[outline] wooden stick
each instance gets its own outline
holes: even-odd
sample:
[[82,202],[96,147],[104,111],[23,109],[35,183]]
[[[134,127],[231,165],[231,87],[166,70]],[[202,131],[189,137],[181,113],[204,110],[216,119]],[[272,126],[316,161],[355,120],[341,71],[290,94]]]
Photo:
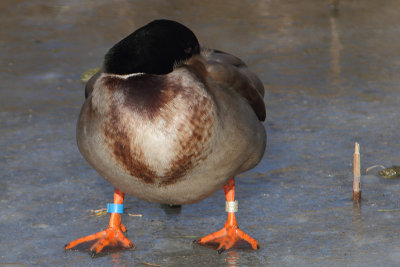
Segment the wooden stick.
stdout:
[[361,193],[360,174],[360,147],[358,143],[356,141],[355,146],[355,151],[353,155],[353,172],[354,176],[353,185],[353,201],[358,202],[361,200]]

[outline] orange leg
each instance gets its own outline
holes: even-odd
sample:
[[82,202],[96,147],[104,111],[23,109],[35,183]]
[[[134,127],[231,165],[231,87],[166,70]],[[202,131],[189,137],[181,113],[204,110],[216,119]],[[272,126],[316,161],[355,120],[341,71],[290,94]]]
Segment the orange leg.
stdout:
[[[259,248],[258,242],[254,239],[239,229],[235,216],[235,212],[228,212],[228,217],[224,227],[220,230],[207,236],[195,241],[195,243],[205,246],[209,247],[213,247],[217,249],[219,254],[225,250],[227,250],[235,246],[244,245],[249,245],[255,250]],[[235,184],[234,179],[231,179],[223,188],[226,197],[226,201],[234,201],[235,189]]]
[[[75,249],[79,250],[84,249],[89,246],[92,258],[103,251],[112,252],[127,249],[133,248],[136,246],[132,242],[123,235],[123,232],[126,232],[126,227],[122,224],[121,219],[121,215],[118,213],[111,213],[109,224],[108,228],[100,232],[84,237],[80,238],[69,243],[65,247],[66,250]],[[122,204],[124,199],[124,193],[116,188],[114,190],[114,204]]]

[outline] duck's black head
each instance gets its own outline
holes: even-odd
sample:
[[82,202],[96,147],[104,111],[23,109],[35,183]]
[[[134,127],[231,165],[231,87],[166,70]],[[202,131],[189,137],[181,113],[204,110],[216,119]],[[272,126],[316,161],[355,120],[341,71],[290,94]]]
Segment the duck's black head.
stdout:
[[166,74],[172,71],[175,63],[185,60],[200,52],[200,47],[197,39],[193,32],[185,26],[177,22],[169,20],[156,20],[140,28],[125,38],[120,41],[111,48],[105,56],[104,63],[104,72],[122,75],[135,73],[162,74]]

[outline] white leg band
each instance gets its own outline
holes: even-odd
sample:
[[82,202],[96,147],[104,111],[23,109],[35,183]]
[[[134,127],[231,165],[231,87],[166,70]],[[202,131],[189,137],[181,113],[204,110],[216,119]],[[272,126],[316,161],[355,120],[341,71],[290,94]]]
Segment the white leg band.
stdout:
[[238,201],[226,201],[225,210],[226,212],[230,213],[234,213],[238,211]]

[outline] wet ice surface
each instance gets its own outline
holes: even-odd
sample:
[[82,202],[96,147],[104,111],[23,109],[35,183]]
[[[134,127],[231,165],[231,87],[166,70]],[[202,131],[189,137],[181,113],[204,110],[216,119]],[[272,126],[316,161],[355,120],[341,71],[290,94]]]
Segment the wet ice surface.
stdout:
[[[1,31],[0,77],[1,169],[0,192],[0,264],[54,266],[126,266],[139,265],[143,262],[165,266],[320,266],[400,265],[400,179],[387,180],[377,177],[375,171],[362,176],[363,203],[360,209],[352,206],[352,155],[355,140],[361,144],[362,169],[377,164],[388,166],[400,163],[400,107],[400,42],[400,6],[397,1],[341,1],[338,14],[326,1],[272,1],[213,2],[207,0],[200,5],[185,1],[18,1],[1,1]],[[113,188],[88,166],[75,146],[75,124],[83,98],[83,86],[79,80],[83,71],[100,65],[103,55],[110,46],[136,28],[155,18],[161,17],[179,20],[194,30],[202,44],[239,55],[261,77],[266,89],[268,148],[263,160],[256,168],[237,179],[238,221],[241,228],[260,242],[262,248],[257,251],[232,250],[219,255],[215,251],[191,244],[192,240],[220,229],[225,222],[224,199],[222,191],[200,203],[184,206],[179,213],[129,197],[125,201],[126,212],[144,215],[140,217],[122,216],[130,237],[138,249],[92,259],[86,253],[64,252],[64,243],[102,229],[108,224],[108,216],[90,216],[90,210],[102,208],[112,200]]]

